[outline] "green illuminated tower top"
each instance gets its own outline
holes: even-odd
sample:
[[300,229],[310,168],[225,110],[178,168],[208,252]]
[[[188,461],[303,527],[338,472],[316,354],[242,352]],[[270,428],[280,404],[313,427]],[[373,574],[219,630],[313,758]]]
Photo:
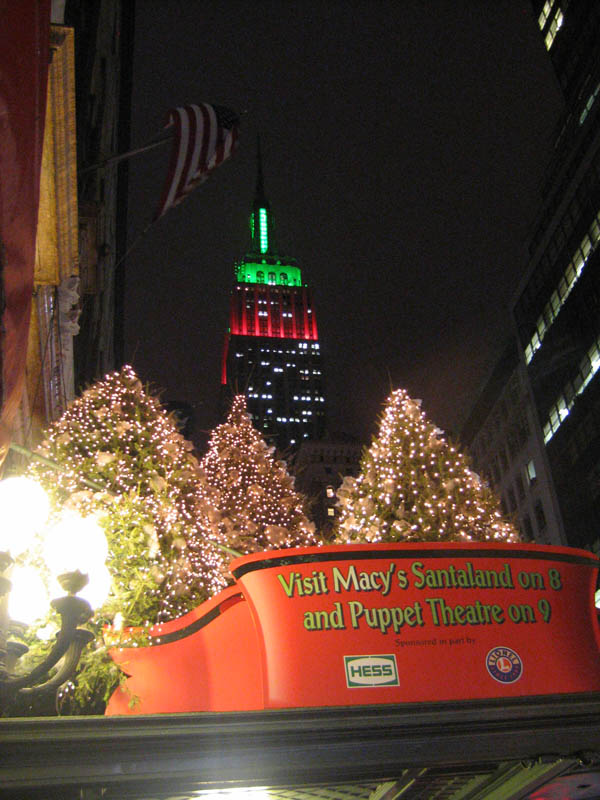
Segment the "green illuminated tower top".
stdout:
[[258,164],[255,197],[250,218],[250,225],[252,241],[250,250],[236,267],[236,277],[239,282],[248,283],[266,283],[276,285],[302,285],[301,271],[294,259],[284,258],[278,254],[273,235],[273,221],[269,203],[265,195],[263,177],[261,152],[259,140],[257,148],[257,160]]

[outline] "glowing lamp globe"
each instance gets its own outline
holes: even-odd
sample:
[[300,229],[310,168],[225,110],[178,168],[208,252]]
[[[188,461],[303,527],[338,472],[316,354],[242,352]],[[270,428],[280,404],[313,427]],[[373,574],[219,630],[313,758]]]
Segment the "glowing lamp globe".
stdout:
[[2,521],[0,532],[0,551],[8,551],[14,559],[30,546],[35,534],[46,522],[49,512],[49,501],[47,495],[39,484],[33,480],[22,476],[17,476],[0,481],[0,517]]
[[94,568],[88,573],[89,581],[78,593],[78,595],[88,601],[93,610],[101,607],[106,600],[109,594],[111,586],[111,575],[106,565],[102,564]]
[[30,625],[45,615],[48,611],[50,597],[46,586],[39,573],[33,567],[15,567],[11,575],[12,588],[8,598],[8,609],[11,619]]
[[55,576],[78,570],[83,573],[89,575],[105,562],[108,552],[108,545],[104,534],[97,521],[93,516],[83,517],[73,511],[65,511],[61,516],[60,520],[45,532],[43,547],[43,553],[44,559],[51,573]]

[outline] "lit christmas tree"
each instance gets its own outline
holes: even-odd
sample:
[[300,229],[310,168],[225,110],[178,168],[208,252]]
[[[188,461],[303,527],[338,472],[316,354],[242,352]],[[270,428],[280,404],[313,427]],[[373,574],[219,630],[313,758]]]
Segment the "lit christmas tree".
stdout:
[[[260,434],[253,426],[246,405],[245,397],[240,395],[235,397],[226,422],[218,426],[211,435],[208,452],[201,461],[202,480],[199,485],[197,509],[215,538],[223,545],[243,554],[256,551],[318,544],[313,525],[304,514],[302,496],[294,490],[294,480],[287,470],[285,462],[274,460],[274,448],[269,448]],[[224,570],[229,559],[224,556]]]
[[[46,460],[33,462],[29,471],[49,494],[56,515],[71,507],[84,517],[92,515],[99,520],[110,546],[106,562],[111,578],[110,594],[91,622],[98,639],[84,650],[75,686],[59,697],[59,703],[74,713],[102,713],[104,703],[123,676],[108,655],[107,648],[120,637],[120,644],[146,642],[145,631],[154,624],[180,616],[227,585],[222,573],[222,555],[195,512],[201,471],[190,444],[182,437],[157,399],[146,392],[131,367],[127,366],[88,388],[50,429],[37,454]],[[108,642],[106,624],[119,631],[126,626],[141,628],[132,641],[127,632],[112,634]],[[35,638],[27,642],[33,661],[46,646]],[[40,624],[47,627],[53,620],[44,620]]]
[[341,509],[337,542],[420,541],[518,541],[516,528],[502,518],[497,498],[469,468],[465,457],[442,437],[442,431],[429,422],[420,407],[421,400],[412,400],[404,390],[397,390],[388,398],[380,424],[379,433],[363,456],[358,478],[347,477],[338,491],[338,501]]
[[224,587],[217,569],[220,559],[212,541],[200,527],[195,512],[199,469],[190,444],[182,437],[158,400],[147,393],[131,367],[127,366],[86,390],[51,428],[40,450],[41,454],[59,466],[57,471],[37,461],[30,469],[53,499],[55,507],[73,506],[84,516],[91,514],[99,515],[109,543],[108,567],[113,577],[113,592],[103,612],[110,618],[119,611],[127,625],[142,625],[175,618]]

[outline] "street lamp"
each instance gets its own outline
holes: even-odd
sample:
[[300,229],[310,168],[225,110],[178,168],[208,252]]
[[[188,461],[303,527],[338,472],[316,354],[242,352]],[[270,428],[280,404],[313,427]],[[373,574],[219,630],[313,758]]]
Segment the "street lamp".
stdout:
[[[49,505],[41,486],[26,478],[10,478],[0,482],[0,518],[2,522],[0,532],[0,710],[4,711],[17,694],[27,695],[56,689],[74,674],[83,649],[95,637],[90,631],[79,627],[90,619],[93,612],[90,600],[76,595],[85,588],[95,590],[100,584],[104,594],[96,595],[94,605],[101,605],[108,593],[110,578],[105,564],[108,548],[103,532],[91,517],[83,518],[71,511],[65,511],[57,522],[47,525]],[[37,619],[42,619],[49,605],[58,612],[61,624],[54,643],[46,657],[26,673],[18,672],[19,660],[30,648],[10,636],[23,632]],[[67,593],[51,601],[45,584],[34,568],[19,564],[18,557],[32,545],[36,535],[40,537],[42,558],[53,580],[53,589]],[[58,664],[55,674],[44,682],[40,682]]]

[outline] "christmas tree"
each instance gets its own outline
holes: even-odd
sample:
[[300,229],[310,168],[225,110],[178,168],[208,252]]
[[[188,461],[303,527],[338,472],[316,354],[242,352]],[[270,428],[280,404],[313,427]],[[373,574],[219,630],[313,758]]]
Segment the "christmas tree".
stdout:
[[[142,629],[135,643],[145,642],[144,631],[154,624],[183,614],[227,585],[222,573],[222,555],[196,513],[200,470],[191,445],[182,436],[158,400],[146,391],[131,367],[126,366],[87,389],[48,431],[29,472],[48,492],[56,515],[73,508],[83,517],[96,516],[110,545],[106,563],[111,576],[110,594],[92,621],[98,641],[84,651],[78,676],[74,710],[97,714],[119,679],[118,670],[107,654],[106,623],[118,629],[131,625]],[[29,642],[33,661],[44,646],[35,640]],[[125,632],[120,644],[129,643]]]
[[[313,525],[304,514],[302,496],[294,490],[294,479],[288,472],[285,462],[274,459],[274,447],[268,447],[259,432],[253,427],[244,396],[235,396],[227,421],[218,426],[211,435],[208,451],[200,463],[202,480],[198,488],[197,510],[215,538],[224,546],[242,554],[256,551],[318,544]],[[228,560],[224,557],[224,569]]]
[[347,477],[338,491],[338,502],[341,509],[337,537],[337,542],[420,541],[515,541],[519,538],[516,529],[502,518],[497,498],[470,469],[465,456],[443,438],[442,431],[429,422],[421,408],[421,400],[412,400],[403,389],[392,393],[385,406],[378,435],[363,455],[360,472],[357,478]]
[[113,577],[113,592],[104,611],[111,617],[119,611],[128,625],[152,623],[176,617],[222,588],[223,582],[218,575],[219,556],[212,541],[200,527],[195,514],[199,468],[190,443],[183,438],[157,399],[145,391],[132,368],[127,365],[86,390],[51,428],[39,452],[59,469],[50,468],[46,462],[35,462],[30,469],[51,497],[55,508],[72,506],[83,516],[98,514],[109,543],[108,567]]

